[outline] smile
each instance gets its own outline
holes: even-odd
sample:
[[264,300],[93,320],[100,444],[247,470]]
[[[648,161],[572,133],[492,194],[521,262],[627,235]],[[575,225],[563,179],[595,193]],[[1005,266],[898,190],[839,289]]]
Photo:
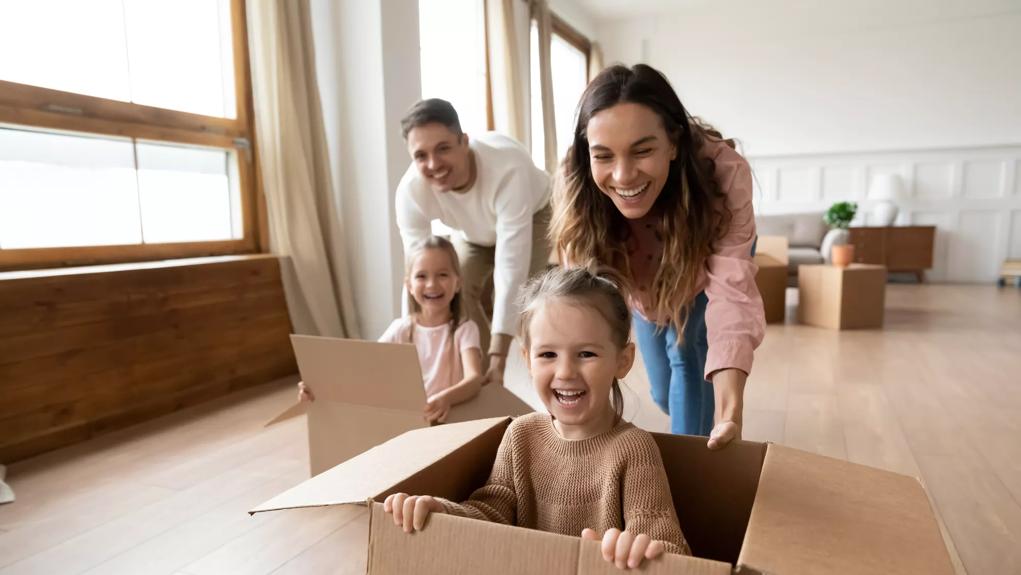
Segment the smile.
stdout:
[[553,390],[553,395],[560,404],[566,407],[571,407],[577,405],[583,396],[585,396],[587,392],[582,390]]
[[445,178],[449,175],[449,170],[444,170],[440,172],[435,172],[432,176],[434,179],[441,180]]
[[630,189],[618,188],[612,188],[617,195],[625,199],[632,199],[638,196],[647,190],[650,184],[651,183],[647,182],[639,187]]

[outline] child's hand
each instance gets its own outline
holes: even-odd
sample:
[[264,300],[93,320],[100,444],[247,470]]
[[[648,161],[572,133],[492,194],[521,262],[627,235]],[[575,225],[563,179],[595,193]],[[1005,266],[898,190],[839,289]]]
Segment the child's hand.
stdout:
[[315,401],[315,396],[312,391],[303,381],[299,381],[297,385],[298,387],[298,401]]
[[402,526],[406,533],[422,530],[430,512],[441,513],[445,512],[443,505],[431,496],[410,496],[404,493],[396,493],[387,497],[384,502],[384,512],[393,514],[395,525]]
[[[619,569],[635,568],[639,567],[644,559],[653,559],[661,555],[665,549],[662,541],[652,539],[646,534],[635,535],[627,531],[611,528],[604,533],[601,545],[602,554],[605,560],[614,563]],[[599,537],[593,529],[585,528],[580,536],[584,539],[598,541]]]
[[447,397],[441,393],[429,398],[423,410],[425,419],[430,423],[441,423],[445,422],[451,407],[451,403]]

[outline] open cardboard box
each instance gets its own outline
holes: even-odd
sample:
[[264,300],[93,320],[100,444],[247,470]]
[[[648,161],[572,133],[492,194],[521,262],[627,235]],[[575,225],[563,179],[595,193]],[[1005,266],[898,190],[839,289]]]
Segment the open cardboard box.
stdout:
[[[307,418],[311,476],[317,475],[352,457],[407,431],[428,426],[422,415],[426,399],[418,357],[414,345],[386,343],[312,336],[290,335],[302,378],[315,394],[315,402],[297,402],[268,422],[266,426],[306,413]],[[446,423],[453,423],[502,416],[522,415],[535,410],[503,386],[486,384],[475,398],[452,407]]]
[[[653,434],[662,453],[681,527],[697,557],[666,555],[644,565],[641,573],[694,575],[763,574],[953,574],[951,563],[924,490],[913,478],[773,444],[738,441],[719,451],[708,451],[702,437]],[[253,509],[251,513],[296,508],[350,504],[370,506],[367,570],[369,574],[414,573],[422,574],[481,573],[496,575],[594,573],[621,574],[602,559],[597,541],[440,514],[432,514],[424,530],[408,536],[383,512],[381,502],[390,493],[432,494],[461,502],[486,481],[509,418],[496,418],[410,431],[304,482]]]

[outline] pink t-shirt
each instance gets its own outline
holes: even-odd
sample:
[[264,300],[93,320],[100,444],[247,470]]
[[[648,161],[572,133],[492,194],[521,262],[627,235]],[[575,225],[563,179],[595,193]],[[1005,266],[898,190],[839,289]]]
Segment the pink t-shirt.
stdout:
[[378,341],[389,343],[412,343],[412,328],[414,328],[413,342],[418,353],[426,396],[429,397],[456,384],[464,377],[463,370],[462,353],[470,348],[480,349],[480,338],[477,324],[470,319],[457,326],[452,339],[450,335],[450,325],[446,324],[434,327],[426,327],[413,324],[411,317],[407,316],[394,320]]
[[[727,368],[736,368],[750,374],[754,351],[762,341],[765,330],[763,305],[755,280],[757,266],[753,263],[751,250],[756,238],[752,199],[752,180],[749,165],[742,156],[722,141],[706,140],[704,154],[715,161],[715,177],[726,196],[726,205],[733,216],[727,234],[716,242],[707,263],[707,268],[698,282],[708,297],[705,320],[707,329],[708,351],[704,376],[711,381],[714,372]],[[637,311],[652,322],[665,323],[669,318],[653,317],[650,286],[661,262],[662,254],[662,239],[657,237],[654,228],[655,216],[650,215],[638,220],[629,220],[633,243],[629,247],[632,277],[638,292],[631,302]]]

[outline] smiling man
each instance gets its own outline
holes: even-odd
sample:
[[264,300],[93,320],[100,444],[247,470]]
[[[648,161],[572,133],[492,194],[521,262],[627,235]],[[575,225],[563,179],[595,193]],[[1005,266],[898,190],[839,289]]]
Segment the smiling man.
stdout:
[[[464,303],[468,314],[480,327],[482,348],[488,351],[487,377],[490,382],[502,383],[508,350],[517,328],[517,294],[529,276],[544,269],[549,257],[548,231],[550,216],[550,179],[546,172],[537,168],[526,150],[511,138],[490,132],[471,139],[462,131],[456,111],[448,101],[428,98],[415,104],[402,120],[402,130],[412,162],[397,188],[396,197],[397,221],[406,253],[414,242],[431,234],[431,221],[437,219],[456,232],[451,239],[457,250],[462,270]],[[494,287],[492,319],[488,318],[479,300],[490,276]]]

